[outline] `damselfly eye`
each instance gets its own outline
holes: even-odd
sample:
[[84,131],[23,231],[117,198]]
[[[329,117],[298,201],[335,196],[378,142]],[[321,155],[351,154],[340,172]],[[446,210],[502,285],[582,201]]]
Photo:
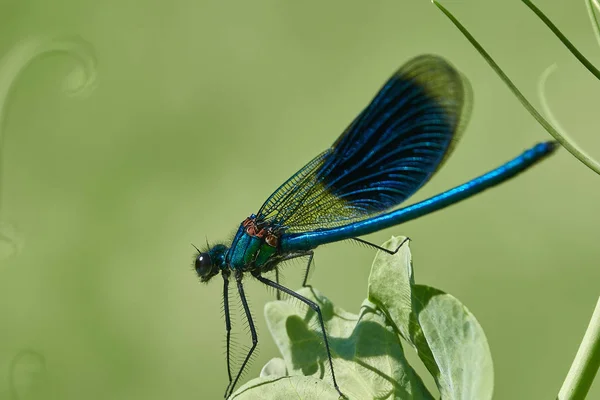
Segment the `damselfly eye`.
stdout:
[[212,270],[212,264],[211,259],[208,253],[200,253],[197,257],[195,263],[195,268],[197,273],[199,277],[204,278],[210,275]]

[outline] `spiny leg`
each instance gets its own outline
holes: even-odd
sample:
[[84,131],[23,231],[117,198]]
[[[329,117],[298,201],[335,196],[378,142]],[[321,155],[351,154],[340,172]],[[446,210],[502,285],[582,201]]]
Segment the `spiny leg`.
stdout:
[[388,254],[392,255],[396,254],[399,250],[406,242],[410,241],[410,238],[406,237],[398,246],[395,250],[390,250],[375,244],[359,238],[357,237],[356,237],[351,238],[351,239],[367,245],[371,247],[375,248]]
[[[279,272],[279,268],[276,268],[275,271],[275,280],[278,285],[280,281]],[[278,301],[281,300],[281,295],[280,291],[276,290],[276,298]]]
[[[252,275],[263,283],[287,294],[303,302],[316,312],[322,331],[324,341],[329,362],[334,386],[342,398],[347,398],[340,390],[336,380],[329,344],[325,328],[321,310],[318,304],[286,287],[283,286],[256,273]],[[312,260],[312,253],[311,258]]]
[[308,280],[310,269],[313,259],[314,253],[311,249],[311,251],[307,252],[308,257],[308,261],[302,286],[305,287],[310,287],[307,282]]
[[223,300],[225,317],[226,333],[226,347],[227,369],[228,376],[229,382],[226,389],[225,393],[227,393],[232,384],[232,380],[230,358],[230,352],[231,330],[231,321],[230,317],[228,292],[229,282],[229,273],[225,271],[222,275],[224,280],[223,293]]
[[242,280],[242,273],[236,270],[236,279],[238,292],[243,306],[248,323],[249,328],[251,333],[252,341],[252,345],[247,354],[232,384],[229,388],[229,395],[226,390],[225,397],[226,399],[233,391],[244,370],[258,343],[258,339],[257,334],[252,317],[246,298],[244,291]]
[[[307,283],[308,278],[311,264],[312,264],[314,253],[312,250],[310,250],[301,253],[297,253],[285,256],[280,262],[288,261],[294,259],[302,257],[308,256],[308,261],[304,277],[302,287],[311,287]],[[276,283],[279,284],[278,274],[278,270],[276,270]],[[277,291],[278,297],[279,300],[279,291]]]

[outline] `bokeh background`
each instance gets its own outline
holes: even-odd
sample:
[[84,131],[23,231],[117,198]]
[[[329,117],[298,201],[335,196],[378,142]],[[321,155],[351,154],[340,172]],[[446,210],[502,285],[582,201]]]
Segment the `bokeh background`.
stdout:
[[[193,244],[228,240],[236,228],[284,180],[332,142],[401,63],[422,52],[444,55],[471,80],[475,99],[472,119],[459,147],[440,173],[411,200],[420,200],[485,172],[548,137],[457,30],[429,1],[278,1],[0,0],[0,61],[15,68],[14,53],[34,40],[77,34],[87,41],[97,60],[95,88],[71,97],[62,89],[83,76],[75,59],[60,53],[33,62],[14,84],[3,110],[1,199],[2,255],[0,262],[0,399],[9,398],[10,361],[19,360],[14,377],[20,398],[61,399],[180,399],[221,398],[226,382],[220,278],[208,285],[200,285],[191,268]],[[410,235],[417,281],[443,289],[459,298],[477,316],[487,335],[495,359],[496,399],[553,399],[568,370],[600,292],[598,213],[600,179],[564,150],[521,177],[449,209],[370,236],[370,241],[383,242],[393,235]],[[553,111],[580,145],[600,158],[600,136],[597,131],[598,83],[521,2],[457,1],[445,3],[487,48],[526,95],[538,106],[537,80],[547,66],[558,62],[558,71],[548,80],[547,92]],[[312,283],[339,305],[355,313],[364,298],[373,251],[347,242],[318,248]],[[600,65],[600,54],[583,2],[540,0],[536,2],[590,59]],[[248,279],[247,288],[260,336],[260,353],[246,377],[256,376],[263,364],[278,353],[263,322],[262,307],[274,294]],[[303,268],[294,263],[284,270],[288,285],[298,288]],[[0,86],[6,89],[7,70],[0,70]],[[598,382],[589,397],[600,398]],[[80,58],[88,58],[90,49],[81,48]]]

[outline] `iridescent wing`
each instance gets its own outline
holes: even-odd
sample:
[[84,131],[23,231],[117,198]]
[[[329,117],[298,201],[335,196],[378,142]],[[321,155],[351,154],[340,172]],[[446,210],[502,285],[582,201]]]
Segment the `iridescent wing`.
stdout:
[[275,191],[262,206],[257,215],[257,222],[277,227],[281,232],[302,232],[345,225],[365,219],[397,206],[424,185],[447,159],[465,126],[470,112],[470,88],[465,78],[445,60],[436,56],[424,55],[413,59],[400,68],[386,83],[371,102],[356,118],[331,147],[312,160]]

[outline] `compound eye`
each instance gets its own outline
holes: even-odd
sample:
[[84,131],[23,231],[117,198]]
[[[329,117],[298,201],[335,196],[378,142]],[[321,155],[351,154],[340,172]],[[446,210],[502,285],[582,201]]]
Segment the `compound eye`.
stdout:
[[210,275],[212,270],[212,264],[210,256],[208,253],[200,253],[197,257],[195,263],[195,268],[198,275],[202,278],[204,278]]

